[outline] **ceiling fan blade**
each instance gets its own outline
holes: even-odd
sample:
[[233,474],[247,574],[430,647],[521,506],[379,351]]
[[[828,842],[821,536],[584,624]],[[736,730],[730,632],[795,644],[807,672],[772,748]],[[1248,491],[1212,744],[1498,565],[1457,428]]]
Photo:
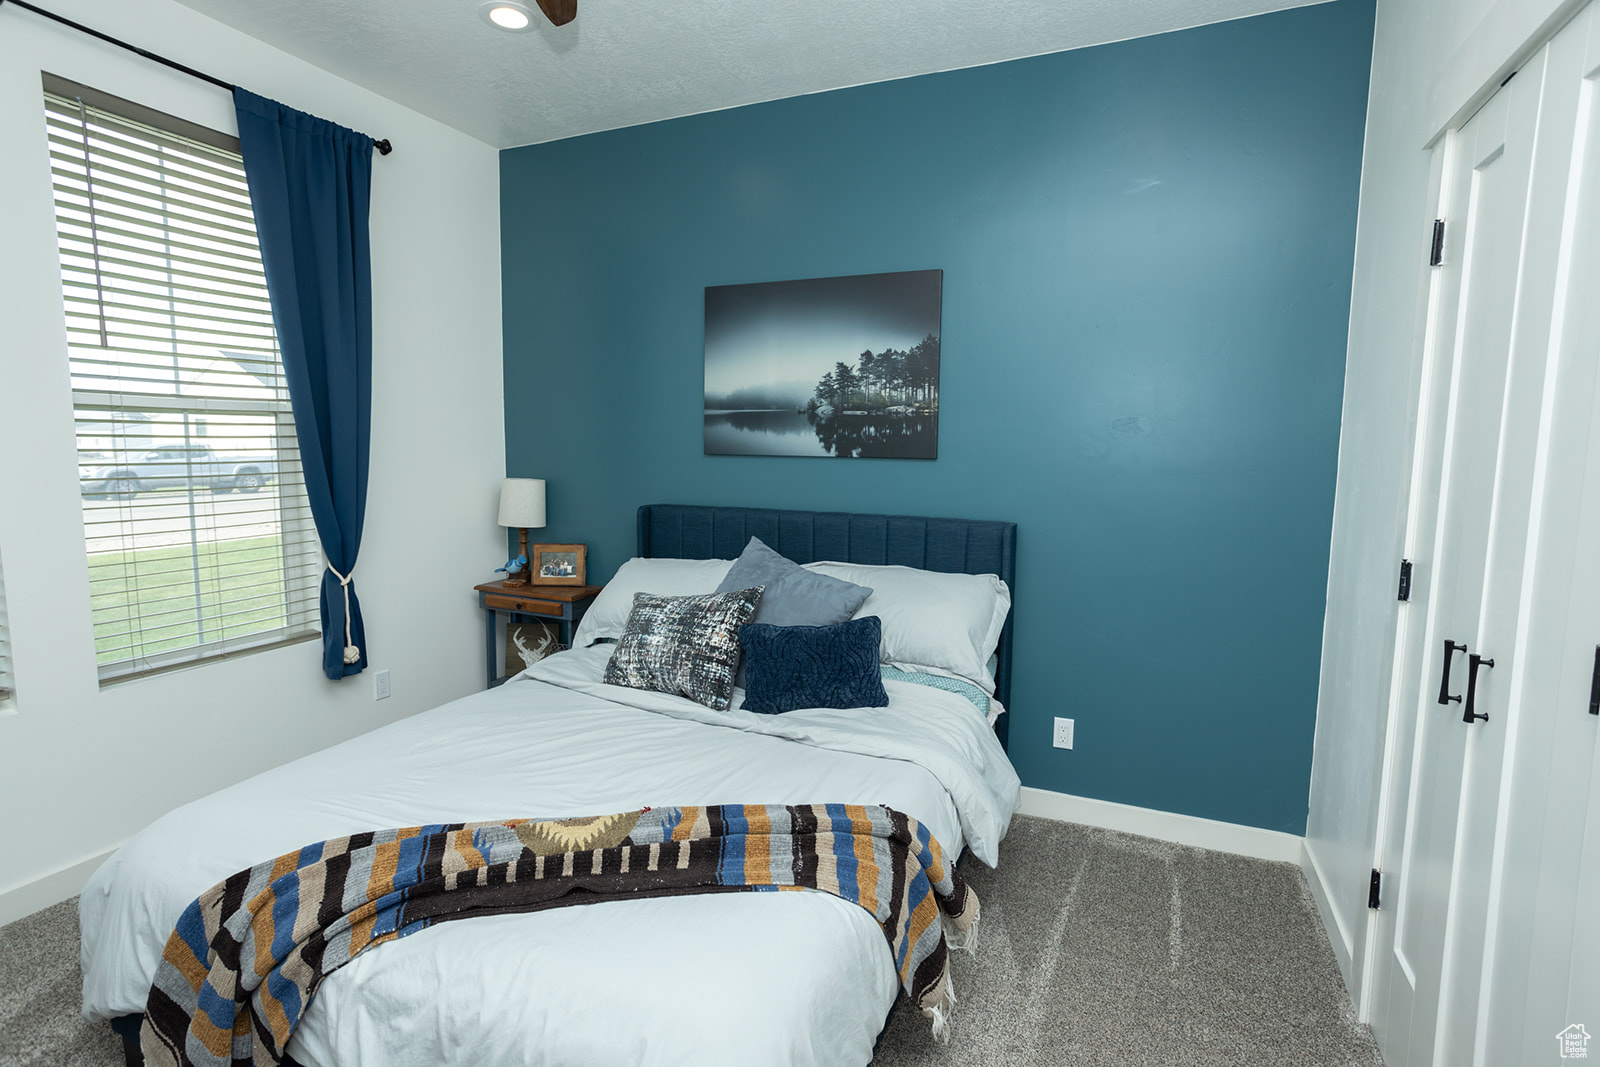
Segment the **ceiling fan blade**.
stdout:
[[539,7],[554,26],[561,26],[573,20],[576,16],[577,0],[537,0]]

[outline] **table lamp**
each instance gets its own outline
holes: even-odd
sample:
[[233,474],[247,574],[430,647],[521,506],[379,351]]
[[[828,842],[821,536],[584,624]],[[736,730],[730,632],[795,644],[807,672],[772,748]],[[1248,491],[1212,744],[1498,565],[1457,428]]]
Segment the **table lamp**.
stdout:
[[508,477],[503,480],[500,498],[499,524],[505,527],[518,528],[520,536],[520,556],[525,562],[520,574],[509,574],[505,580],[508,585],[531,585],[532,562],[528,555],[528,541],[527,532],[529,528],[542,528],[546,525],[545,484],[544,479],[514,478]]

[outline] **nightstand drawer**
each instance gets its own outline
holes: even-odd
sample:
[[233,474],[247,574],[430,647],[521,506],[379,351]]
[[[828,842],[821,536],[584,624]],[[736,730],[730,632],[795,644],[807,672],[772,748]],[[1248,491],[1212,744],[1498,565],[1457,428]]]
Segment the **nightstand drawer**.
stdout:
[[513,597],[490,594],[485,594],[484,599],[485,606],[490,609],[559,617],[563,617],[564,611],[562,603],[553,601],[524,597]]

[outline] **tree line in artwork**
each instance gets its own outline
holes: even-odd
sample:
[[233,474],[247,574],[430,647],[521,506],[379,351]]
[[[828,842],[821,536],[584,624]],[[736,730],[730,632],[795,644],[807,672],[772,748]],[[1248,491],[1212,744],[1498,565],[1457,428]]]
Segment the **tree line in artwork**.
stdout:
[[938,336],[930,334],[906,351],[888,348],[879,353],[863,351],[854,365],[840,362],[819,380],[805,410],[812,413],[824,408],[839,410],[879,410],[895,407],[937,410],[940,343]]

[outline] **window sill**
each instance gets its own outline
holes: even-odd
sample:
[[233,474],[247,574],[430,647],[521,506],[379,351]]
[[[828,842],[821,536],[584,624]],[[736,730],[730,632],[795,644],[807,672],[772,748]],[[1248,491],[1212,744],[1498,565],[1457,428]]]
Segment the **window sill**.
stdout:
[[314,631],[307,633],[299,633],[289,636],[268,636],[258,643],[244,645],[198,657],[188,656],[165,663],[155,663],[136,670],[128,670],[100,678],[99,683],[101,689],[185,670],[203,667],[223,661],[321,639],[321,632]]

